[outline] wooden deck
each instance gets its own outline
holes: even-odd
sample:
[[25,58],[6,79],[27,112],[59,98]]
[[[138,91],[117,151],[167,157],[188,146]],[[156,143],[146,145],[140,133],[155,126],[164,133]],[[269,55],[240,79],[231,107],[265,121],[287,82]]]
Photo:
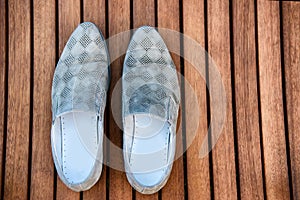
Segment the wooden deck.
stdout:
[[[78,0],[38,0],[10,1],[0,0],[0,156],[1,160],[0,181],[0,199],[156,199],[212,199],[219,200],[250,199],[276,199],[283,200],[300,198],[300,2],[290,1],[246,0]],[[200,139],[205,135],[210,117],[209,101],[204,81],[188,63],[174,55],[175,64],[197,92],[200,112],[205,116],[201,118],[196,139],[186,153],[176,161],[170,178],[166,186],[156,194],[146,196],[135,192],[127,182],[125,174],[105,166],[101,178],[97,184],[89,191],[80,193],[73,192],[65,187],[57,176],[53,165],[50,142],[51,112],[51,86],[54,69],[60,54],[68,38],[77,25],[83,21],[91,21],[98,25],[107,38],[116,34],[145,24],[179,31],[193,38],[206,48],[218,66],[224,81],[228,101],[226,123],[221,137],[213,151],[203,159],[198,159],[198,153],[201,143]],[[122,132],[115,124],[110,109],[110,98],[106,114],[106,133],[116,145],[122,146]],[[121,76],[122,57],[112,64],[112,76],[111,89]],[[187,112],[182,119],[182,123],[190,119]]]

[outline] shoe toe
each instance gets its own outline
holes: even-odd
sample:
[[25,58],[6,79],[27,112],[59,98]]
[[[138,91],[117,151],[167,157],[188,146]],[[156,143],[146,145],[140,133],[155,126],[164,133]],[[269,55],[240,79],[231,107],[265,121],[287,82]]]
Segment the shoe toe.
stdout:
[[108,63],[108,56],[104,38],[98,28],[93,23],[89,22],[84,22],[79,25],[72,34],[67,42],[66,47],[65,47],[61,56],[60,61],[71,64],[84,64],[94,62],[103,62]]
[[146,187],[151,187],[159,185],[164,181],[165,177],[165,170],[157,170],[157,171],[145,173],[139,173],[133,174],[133,176],[137,182],[141,185],[145,186]]

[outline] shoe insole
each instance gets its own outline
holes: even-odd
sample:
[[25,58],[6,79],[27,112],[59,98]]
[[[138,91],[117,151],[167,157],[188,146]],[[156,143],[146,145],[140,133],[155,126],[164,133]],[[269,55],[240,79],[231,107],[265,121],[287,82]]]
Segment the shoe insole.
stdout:
[[134,123],[133,134],[132,132],[134,138],[132,143],[132,147],[130,157],[130,164],[131,170],[135,179],[141,184],[145,186],[153,186],[161,182],[165,177],[166,171],[168,167],[168,156],[170,137],[169,126],[168,122],[149,115],[143,114],[138,114],[133,116]]
[[68,113],[61,116],[61,126],[62,136],[61,145],[62,149],[61,153],[62,163],[62,169],[65,177],[70,183],[77,184],[83,182],[87,179],[91,172],[94,166],[96,159],[98,148],[98,120],[96,114],[89,112],[71,112],[73,113]]

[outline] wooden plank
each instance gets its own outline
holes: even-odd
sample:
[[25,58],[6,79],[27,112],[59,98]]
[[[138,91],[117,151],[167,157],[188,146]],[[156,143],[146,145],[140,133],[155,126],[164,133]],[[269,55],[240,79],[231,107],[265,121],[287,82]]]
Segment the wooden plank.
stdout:
[[[84,21],[89,21],[94,23],[100,30],[105,37],[106,30],[105,23],[106,16],[105,13],[105,0],[97,0],[99,1],[91,0],[84,0],[84,11],[83,9],[84,17],[83,15]],[[83,193],[83,199],[89,199],[87,200],[95,199],[99,199],[100,195],[102,199],[106,199],[106,166],[104,163],[102,167],[103,167],[100,179],[99,180],[91,189]],[[105,158],[105,152],[106,146],[105,141],[103,145],[104,155],[104,160]],[[106,124],[104,121],[104,133],[106,133]]]
[[250,200],[255,199],[264,199],[263,186],[263,182],[261,154],[259,125],[258,100],[256,60],[255,29],[255,5],[254,0],[250,1],[246,0],[235,0],[232,2],[233,20],[233,38],[235,82],[234,89],[235,87],[236,114],[238,146],[239,166],[240,188],[241,198]]
[[[186,136],[187,144],[192,144],[188,147],[187,154],[187,168],[188,190],[188,197],[191,199],[211,199],[210,188],[209,163],[209,157],[207,156],[201,159],[199,157],[199,152],[204,138],[207,133],[207,121],[206,88],[205,77],[203,78],[195,68],[196,66],[191,65],[188,61],[184,61],[184,74],[186,82],[190,85],[197,97],[198,103],[198,108],[201,116],[195,138],[192,138],[193,134],[188,131],[192,129],[192,124],[188,122],[194,122],[194,105],[191,101],[191,97],[186,93],[185,99],[186,113],[186,134],[191,134]],[[190,37],[196,41],[204,48],[205,46],[205,40],[204,7],[204,0],[199,1],[197,0],[189,0],[183,2],[183,32],[185,36]],[[184,54],[193,54],[192,49],[184,43]],[[203,56],[202,60],[205,60],[205,56]]]
[[133,1],[133,26],[134,28],[138,28],[141,26],[147,25],[151,26],[155,26],[155,4],[154,0],[140,0],[138,1]]
[[[177,31],[180,31],[179,11],[179,1],[175,0],[158,0],[157,4],[158,8],[157,7],[158,23],[158,28],[166,28]],[[182,156],[173,163],[173,168],[169,180],[165,186],[162,190],[162,199],[184,199],[184,176],[183,161]],[[171,53],[174,63],[178,72],[180,73],[180,57],[176,55]],[[180,129],[177,134],[176,144],[178,149],[182,149],[182,132]],[[174,42],[172,38],[166,38],[166,36],[162,36],[168,46],[171,44],[167,42],[173,42],[177,44],[181,44],[180,43],[179,39]]]
[[[227,103],[226,116],[222,134],[219,139],[218,142],[212,151],[214,186],[214,195],[216,200],[221,199],[237,199],[236,174],[235,166],[234,143],[234,137],[232,113],[232,101],[230,55],[230,37],[229,14],[229,1],[215,0],[207,1],[208,35],[208,51],[210,55],[215,62],[219,70],[222,77],[226,93]],[[220,114],[217,109],[213,110],[213,104],[211,111],[212,116]],[[214,77],[209,75],[209,81],[213,81]],[[211,87],[209,91],[214,92],[214,87]],[[212,128],[212,134],[216,134],[214,132],[214,127],[210,127]]]
[[[0,31],[0,111],[1,109],[0,116],[0,157],[1,161],[0,168],[4,167],[5,163],[2,162],[3,154],[4,149],[6,148],[3,143],[4,135],[7,134],[3,131],[5,131],[4,125],[5,117],[5,111],[4,113],[5,107],[5,102],[6,72],[6,54],[7,56],[6,47],[7,42],[6,33],[6,12],[7,14],[6,7],[6,1],[2,0],[0,0],[0,26],[2,27]],[[2,184],[1,186],[2,180],[2,175],[3,177],[2,170],[0,172],[0,181],[1,179],[0,188],[0,194],[2,194]]]
[[30,81],[31,77],[30,73],[31,65],[30,60],[31,56],[30,47],[30,1],[28,0],[21,3],[16,1],[8,1],[9,13],[9,55],[8,98],[7,138],[6,157],[5,178],[4,199],[22,199],[26,198],[28,190],[28,165],[29,151],[30,117]]
[[279,2],[259,0],[257,3],[258,23],[259,70],[261,111],[264,159],[265,176],[266,184],[266,194],[268,199],[290,199],[289,189],[288,174],[286,152],[286,146],[284,126],[284,119],[282,93],[281,63],[280,42],[280,29],[279,6]]
[[[64,48],[67,41],[72,33],[78,25],[80,22],[80,0],[59,0],[58,5],[59,3],[59,56],[60,56]],[[57,175],[57,199],[79,199],[80,197],[79,193],[73,191],[67,188],[59,178]]]
[[54,172],[54,168],[51,151],[51,146],[49,137],[51,130],[51,83],[56,63],[55,26],[55,2],[49,1],[34,0],[34,16],[32,16],[34,19],[34,52],[33,50],[34,58],[34,69],[33,114],[32,150],[31,191],[31,199],[53,199],[54,178],[53,180]]
[[300,129],[299,125],[300,121],[300,87],[299,83],[300,75],[300,22],[300,2],[282,2],[283,10],[283,35],[284,51],[285,78],[286,84],[287,109],[288,119],[289,141],[290,147],[291,169],[292,174],[291,175],[293,183],[293,196],[295,200],[300,198],[300,136]]
[[[155,15],[154,0],[140,0],[138,1],[133,1],[133,28],[139,28],[139,27],[144,25],[155,26]],[[158,193],[157,193],[150,195],[144,195],[138,192],[136,192],[135,200],[151,200],[158,199]]]
[[[128,31],[130,28],[130,0],[121,1],[123,0],[113,0],[109,2],[109,36],[111,37],[114,35],[124,31]],[[111,168],[109,172],[109,199],[132,199],[132,189],[130,185],[127,180],[125,172],[119,171],[115,169]],[[116,60],[111,64],[111,83],[110,90],[108,98],[110,103],[112,92],[116,84],[120,79],[122,75],[122,71],[124,55]],[[115,122],[113,116],[113,115],[109,109],[110,115],[109,122],[110,138],[111,142],[117,146],[122,149],[123,143],[122,136],[123,138],[123,133]],[[114,160],[118,159],[123,160],[122,155],[114,155],[112,151],[112,144],[110,147],[110,160],[114,159]],[[116,54],[124,47],[118,47],[110,46],[110,52],[113,48]],[[126,45],[126,50],[128,44],[124,41],[117,45]],[[121,101],[121,99],[118,100]]]
[[66,43],[72,33],[79,24],[80,22],[80,0],[58,0],[59,8],[59,35],[59,55],[61,54],[63,49],[64,49]]
[[105,0],[99,0],[95,1],[91,0],[84,0],[83,3],[83,11],[84,15],[83,17],[84,21],[88,21],[92,22],[97,25],[97,26],[101,31],[104,36],[105,36],[106,31],[105,22],[107,15],[106,17],[105,9],[106,7]]

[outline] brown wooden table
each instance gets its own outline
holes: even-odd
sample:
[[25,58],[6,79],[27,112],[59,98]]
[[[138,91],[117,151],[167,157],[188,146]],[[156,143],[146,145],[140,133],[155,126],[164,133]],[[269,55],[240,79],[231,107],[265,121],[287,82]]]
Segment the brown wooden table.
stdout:
[[[300,35],[300,2],[291,1],[245,0],[83,0],[8,0],[0,0],[0,167],[0,193],[2,199],[147,199],[214,199],[219,200],[230,199],[300,199]],[[166,186],[158,193],[148,196],[139,194],[132,189],[126,179],[125,174],[105,166],[100,180],[90,191],[79,193],[73,192],[65,187],[56,175],[51,155],[50,137],[51,119],[51,84],[56,63],[68,38],[77,25],[83,21],[91,21],[100,27],[106,38],[123,31],[138,27],[145,24],[179,31],[198,41],[210,54],[218,66],[224,82],[227,98],[227,114],[222,136],[211,153],[203,159],[199,159],[198,154],[202,138],[206,133],[210,118],[209,100],[204,81],[187,62],[173,55],[177,68],[191,84],[198,96],[200,112],[205,116],[201,118],[196,138],[184,156],[176,161],[170,178]],[[122,132],[115,123],[110,108],[110,98],[108,98],[106,117],[106,133],[116,145],[122,146]],[[123,58],[112,63],[111,89],[121,76]],[[190,119],[187,112],[182,119],[183,124]],[[184,145],[181,140],[177,145]]]

